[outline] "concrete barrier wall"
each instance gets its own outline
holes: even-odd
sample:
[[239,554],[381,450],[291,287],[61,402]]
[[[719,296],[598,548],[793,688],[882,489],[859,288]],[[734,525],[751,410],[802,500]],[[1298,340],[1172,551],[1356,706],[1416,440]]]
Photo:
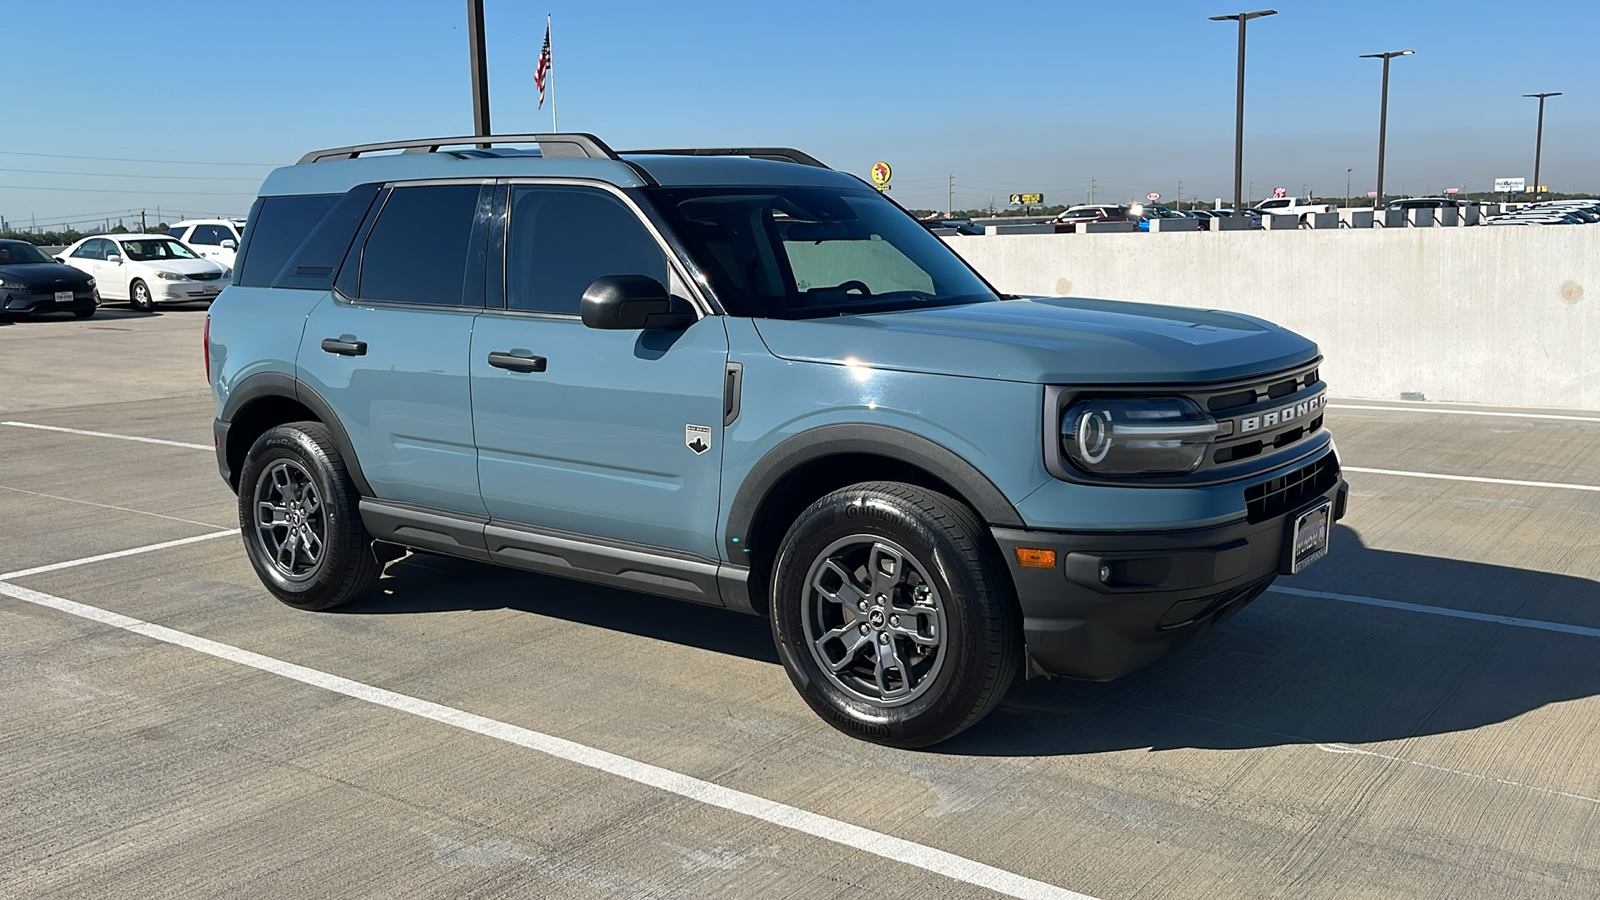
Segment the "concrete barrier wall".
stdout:
[[1149,235],[1079,234],[947,238],[947,242],[1001,290],[1009,293],[1106,298],[1238,311],[1277,322],[1318,342],[1326,358],[1324,376],[1335,396],[1600,410],[1600,227],[1350,229]]

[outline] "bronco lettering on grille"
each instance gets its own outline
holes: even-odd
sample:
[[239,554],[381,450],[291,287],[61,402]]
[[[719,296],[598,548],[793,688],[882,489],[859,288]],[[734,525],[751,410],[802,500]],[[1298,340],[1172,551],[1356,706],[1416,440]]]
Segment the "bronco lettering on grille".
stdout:
[[1325,395],[1320,394],[1314,397],[1268,412],[1239,419],[1237,433],[1244,434],[1262,429],[1285,425],[1297,419],[1305,417],[1322,409],[1325,401]]

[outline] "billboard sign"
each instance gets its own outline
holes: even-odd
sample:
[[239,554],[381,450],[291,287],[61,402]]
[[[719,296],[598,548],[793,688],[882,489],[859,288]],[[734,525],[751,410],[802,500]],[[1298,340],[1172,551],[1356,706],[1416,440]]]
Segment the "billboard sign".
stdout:
[[1043,201],[1043,193],[1015,193],[1010,195],[1010,203],[1014,205],[1022,205],[1026,206],[1037,205],[1042,205]]
[[1494,191],[1500,193],[1520,193],[1525,191],[1526,183],[1525,177],[1517,177],[1515,178],[1496,178],[1494,184]]

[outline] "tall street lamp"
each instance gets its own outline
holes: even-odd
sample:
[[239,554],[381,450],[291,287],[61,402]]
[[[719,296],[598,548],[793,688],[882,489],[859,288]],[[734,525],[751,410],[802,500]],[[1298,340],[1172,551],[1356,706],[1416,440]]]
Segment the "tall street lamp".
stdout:
[[1244,84],[1246,33],[1246,25],[1249,20],[1276,14],[1276,10],[1269,9],[1258,11],[1208,17],[1213,21],[1238,21],[1239,30],[1235,164],[1233,215],[1242,215],[1242,150],[1244,107]]
[[1537,201],[1540,188],[1540,167],[1542,152],[1542,128],[1545,99],[1549,97],[1560,96],[1562,92],[1547,92],[1543,93],[1522,95],[1531,98],[1539,98],[1539,110],[1536,143],[1536,159],[1535,163],[1533,189]]
[[1392,58],[1414,54],[1413,50],[1405,50],[1382,53],[1361,55],[1360,58],[1381,58],[1383,62],[1382,93],[1380,121],[1380,130],[1375,208],[1382,208],[1384,193],[1384,174],[1388,88],[1390,62]]

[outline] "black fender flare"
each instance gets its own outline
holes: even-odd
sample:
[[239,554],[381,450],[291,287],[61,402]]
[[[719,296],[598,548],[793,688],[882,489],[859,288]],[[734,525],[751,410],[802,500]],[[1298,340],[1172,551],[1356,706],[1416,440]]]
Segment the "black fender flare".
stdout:
[[742,558],[744,547],[735,541],[749,534],[760,508],[773,488],[795,469],[816,459],[845,454],[866,454],[882,456],[916,466],[944,482],[972,506],[988,526],[1022,528],[1026,526],[1014,506],[996,486],[972,464],[949,449],[925,437],[898,428],[864,423],[827,424],[789,437],[767,452],[746,474],[731,505],[725,542],[727,558],[736,561]]
[[361,496],[374,497],[373,492],[363,473],[352,443],[331,406],[312,388],[293,376],[280,372],[260,372],[244,378],[231,390],[215,429],[222,442],[217,451],[225,472],[228,448],[226,434],[229,426],[239,412],[258,400],[274,397],[293,400],[308,408],[329,431],[350,476]]

